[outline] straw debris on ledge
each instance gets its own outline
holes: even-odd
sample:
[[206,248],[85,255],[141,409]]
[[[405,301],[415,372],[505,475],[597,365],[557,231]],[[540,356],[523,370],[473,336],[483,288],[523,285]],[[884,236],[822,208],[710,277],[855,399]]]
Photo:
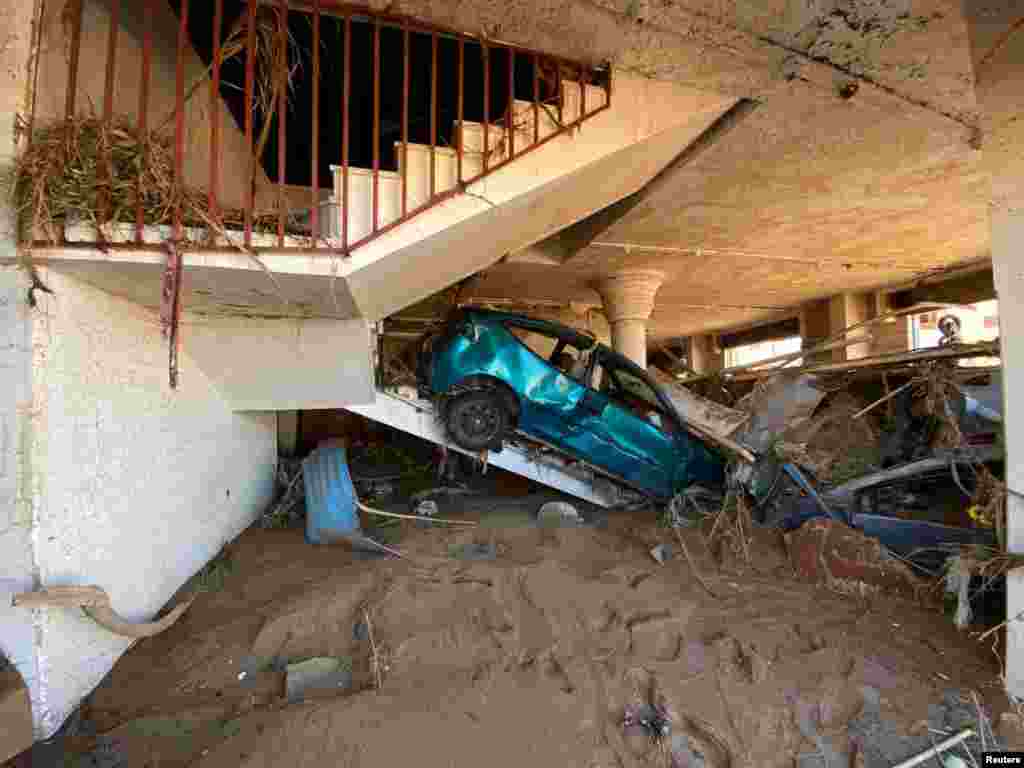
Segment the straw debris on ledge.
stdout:
[[[217,216],[211,214],[207,191],[179,184],[175,178],[173,144],[169,137],[153,132],[143,135],[126,119],[114,119],[109,123],[97,117],[85,116],[51,122],[36,127],[33,135],[8,172],[7,185],[13,188],[22,242],[40,240],[57,243],[66,224],[82,223],[93,227],[103,239],[110,239],[106,227],[112,224],[135,223],[137,207],[141,202],[144,225],[171,225],[179,205],[183,226],[205,230],[207,238],[228,237],[228,228],[241,230],[245,218],[241,210],[222,207]],[[276,232],[277,213],[267,211],[254,216],[253,228],[257,232]],[[285,232],[305,235],[293,217],[289,216]]]

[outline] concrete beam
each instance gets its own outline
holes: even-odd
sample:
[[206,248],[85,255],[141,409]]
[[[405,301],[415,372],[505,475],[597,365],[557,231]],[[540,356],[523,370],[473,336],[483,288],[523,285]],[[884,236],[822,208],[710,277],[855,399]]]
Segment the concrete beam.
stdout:
[[741,330],[720,334],[719,341],[722,348],[726,349],[769,341],[774,341],[794,336],[800,335],[800,323],[798,315],[771,323],[769,323]]
[[988,267],[933,282],[922,282],[915,286],[888,294],[888,305],[894,309],[903,309],[917,304],[932,302],[962,304],[969,304],[996,298],[996,292],[992,268]]

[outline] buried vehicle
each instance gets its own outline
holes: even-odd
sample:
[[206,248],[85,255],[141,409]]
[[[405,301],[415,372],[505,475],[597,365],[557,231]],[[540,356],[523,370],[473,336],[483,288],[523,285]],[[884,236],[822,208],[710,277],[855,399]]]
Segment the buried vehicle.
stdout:
[[911,563],[915,568],[930,575],[939,575],[946,559],[964,545],[996,546],[996,535],[990,523],[976,519],[973,503],[978,489],[980,465],[988,473],[1001,473],[1002,457],[997,450],[981,448],[964,451],[948,451],[850,480],[815,497],[790,486],[788,499],[774,499],[758,508],[759,522],[791,532],[812,518],[831,517],[878,540],[889,551]]
[[427,337],[420,352],[418,379],[423,393],[441,400],[440,413],[451,441],[467,451],[499,450],[504,439],[515,433],[555,449],[648,496],[664,502],[694,483],[720,485],[724,480],[724,458],[692,434],[671,403],[644,370],[586,334],[553,322],[479,308],[464,308],[453,314],[440,333]]

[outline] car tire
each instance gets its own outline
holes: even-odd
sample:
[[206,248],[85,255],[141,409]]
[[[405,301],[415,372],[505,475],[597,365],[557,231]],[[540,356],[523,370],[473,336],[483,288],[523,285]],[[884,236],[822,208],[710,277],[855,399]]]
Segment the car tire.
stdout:
[[509,426],[510,420],[509,414],[502,400],[497,393],[485,391],[473,391],[458,396],[447,406],[445,422],[448,434],[454,443],[465,450],[475,452],[499,446]]

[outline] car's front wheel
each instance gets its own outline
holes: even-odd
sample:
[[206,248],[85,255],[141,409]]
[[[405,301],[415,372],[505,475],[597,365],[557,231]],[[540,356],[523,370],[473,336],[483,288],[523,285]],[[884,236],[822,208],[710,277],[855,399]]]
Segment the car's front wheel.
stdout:
[[473,391],[458,396],[447,406],[446,425],[449,436],[458,446],[466,450],[476,452],[499,445],[509,426],[509,415],[498,394],[485,391]]

